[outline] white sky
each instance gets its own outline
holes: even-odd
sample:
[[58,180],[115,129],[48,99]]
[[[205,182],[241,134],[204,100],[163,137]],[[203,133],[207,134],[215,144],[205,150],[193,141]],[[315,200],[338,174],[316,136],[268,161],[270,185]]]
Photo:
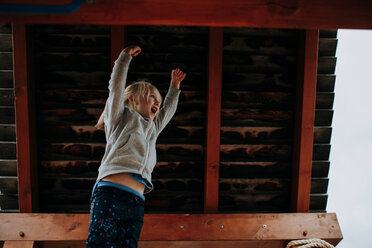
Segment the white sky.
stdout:
[[338,30],[338,38],[335,95],[332,138],[331,143],[330,167],[327,212],[336,212],[344,239],[336,248],[365,247],[372,247],[372,243],[370,239],[372,235],[372,132],[372,38],[372,30]]

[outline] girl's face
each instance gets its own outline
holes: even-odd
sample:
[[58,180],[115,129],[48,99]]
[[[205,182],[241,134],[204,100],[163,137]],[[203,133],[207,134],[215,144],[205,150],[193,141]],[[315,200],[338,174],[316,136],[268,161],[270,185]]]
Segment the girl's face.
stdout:
[[151,88],[149,95],[145,95],[139,96],[136,102],[134,109],[136,111],[144,117],[149,119],[154,120],[159,111],[160,105],[161,103],[159,97],[160,94],[157,89],[156,89]]

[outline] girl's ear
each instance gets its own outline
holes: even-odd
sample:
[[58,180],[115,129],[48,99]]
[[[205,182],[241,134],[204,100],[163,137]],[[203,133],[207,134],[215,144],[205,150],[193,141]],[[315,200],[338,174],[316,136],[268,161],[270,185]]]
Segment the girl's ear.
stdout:
[[129,106],[133,109],[135,108],[137,104],[136,103],[136,97],[133,95],[129,95],[128,98],[129,102]]

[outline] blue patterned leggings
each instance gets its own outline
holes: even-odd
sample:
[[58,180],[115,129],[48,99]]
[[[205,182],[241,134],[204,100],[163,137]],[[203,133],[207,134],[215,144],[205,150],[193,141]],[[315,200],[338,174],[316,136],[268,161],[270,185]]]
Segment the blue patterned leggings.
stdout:
[[144,200],[133,194],[120,189],[108,186],[102,186],[95,189],[91,198],[90,217],[90,221],[88,238],[86,242],[87,248],[98,247],[102,248],[107,247],[113,248],[124,247],[136,248],[140,235],[143,223],[144,207]]

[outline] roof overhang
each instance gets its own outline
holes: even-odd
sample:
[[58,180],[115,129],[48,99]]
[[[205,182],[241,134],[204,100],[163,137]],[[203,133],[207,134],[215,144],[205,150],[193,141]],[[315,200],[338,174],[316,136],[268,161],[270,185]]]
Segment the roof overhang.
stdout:
[[[310,1],[298,0],[197,0],[182,1],[166,0],[127,0],[123,1],[111,0],[97,0],[90,4],[85,3],[75,12],[71,14],[0,14],[0,22],[5,23],[64,24],[94,24],[117,25],[176,25],[199,26],[222,26],[245,27],[278,28],[321,29],[354,28],[359,29],[372,29],[372,1],[366,0],[327,0],[314,0]],[[66,4],[66,0],[39,0],[36,4]],[[14,0],[11,4],[34,4],[33,0]]]

